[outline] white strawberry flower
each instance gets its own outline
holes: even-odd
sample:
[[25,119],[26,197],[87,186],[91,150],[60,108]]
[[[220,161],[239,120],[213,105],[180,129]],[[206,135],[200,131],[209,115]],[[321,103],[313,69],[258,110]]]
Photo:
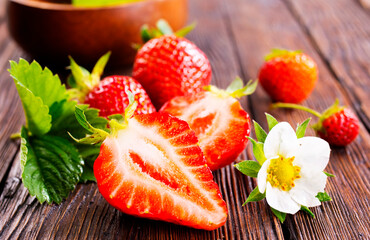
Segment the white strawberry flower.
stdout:
[[327,176],[323,171],[328,164],[330,153],[330,148],[328,143],[323,139],[316,137],[304,137],[297,139],[296,133],[289,124],[285,122],[281,122],[272,128],[265,140],[263,149],[266,159],[258,173],[257,180],[258,186],[260,193],[266,193],[266,200],[271,207],[281,212],[294,214],[300,210],[301,206],[312,207],[318,206],[321,204],[320,200],[316,197],[318,193],[323,192],[326,184]]
[[328,164],[330,153],[330,148],[328,143],[324,140],[320,138],[308,136],[304,137],[310,118],[298,125],[296,133],[287,122],[278,123],[277,120],[267,113],[266,116],[270,131],[268,135],[256,121],[254,125],[257,141],[249,137],[253,145],[253,152],[257,162],[253,160],[248,160],[240,162],[234,166],[245,175],[257,178],[257,187],[252,191],[243,205],[266,198],[267,202],[270,206],[274,214],[283,222],[287,213],[294,214],[302,210],[313,216],[315,215],[307,208],[321,205],[321,202],[332,200],[324,190],[326,184],[327,176],[335,176],[323,171]]

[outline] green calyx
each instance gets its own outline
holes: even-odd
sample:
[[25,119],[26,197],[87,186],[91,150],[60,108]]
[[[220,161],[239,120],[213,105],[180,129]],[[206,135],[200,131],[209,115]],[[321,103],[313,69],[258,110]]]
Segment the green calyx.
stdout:
[[109,116],[110,121],[108,122],[110,131],[110,133],[101,129],[96,128],[91,125],[87,119],[85,115],[84,108],[80,106],[75,106],[75,115],[78,122],[81,126],[89,132],[86,136],[80,139],[74,138],[69,132],[69,134],[76,142],[84,144],[97,144],[101,143],[109,136],[113,136],[113,137],[117,136],[119,131],[126,128],[128,125],[128,121],[134,114],[137,107],[137,103],[134,99],[134,95],[130,91],[126,91],[129,99],[129,105],[126,107],[124,115],[118,114],[113,115]]
[[342,111],[345,107],[339,105],[339,101],[340,100],[336,99],[333,105],[328,108],[323,112],[319,118],[319,120],[316,124],[312,125],[312,128],[316,131],[325,131],[325,130],[322,125],[324,120],[328,118],[332,115],[336,113],[337,112]]
[[[180,37],[184,37],[195,28],[196,24],[195,22],[175,32],[174,33],[168,22],[163,19],[159,19],[156,24],[156,28],[151,28],[146,24],[142,26],[141,31],[141,36],[143,43],[145,43],[150,40],[164,35],[174,35]],[[137,45],[136,44],[135,48],[139,48],[141,46]]]
[[72,88],[68,90],[68,92],[70,99],[76,99],[82,102],[89,91],[99,84],[101,75],[102,75],[105,67],[112,52],[108,52],[100,58],[94,67],[91,73],[87,70],[76,63],[72,57],[70,57],[70,64],[71,74],[68,79],[68,83]]
[[272,109],[277,108],[288,108],[302,110],[310,113],[319,118],[318,122],[311,126],[315,131],[325,131],[325,130],[322,126],[323,121],[328,118],[335,113],[340,111],[344,109],[345,107],[339,105],[339,101],[337,98],[333,105],[328,108],[322,113],[320,113],[314,110],[307,107],[296,104],[286,103],[280,103],[280,102],[272,104],[271,107]]
[[299,50],[295,51],[292,51],[284,49],[280,49],[276,48],[274,49],[272,49],[270,53],[265,56],[265,61],[268,61],[272,59],[277,57],[288,56],[294,56],[303,52]]
[[231,97],[236,98],[240,98],[244,96],[251,95],[255,91],[258,84],[258,80],[250,80],[245,86],[242,81],[240,77],[236,77],[234,81],[224,90],[217,88],[216,86],[210,85],[204,87],[204,90],[208,91],[222,98]]

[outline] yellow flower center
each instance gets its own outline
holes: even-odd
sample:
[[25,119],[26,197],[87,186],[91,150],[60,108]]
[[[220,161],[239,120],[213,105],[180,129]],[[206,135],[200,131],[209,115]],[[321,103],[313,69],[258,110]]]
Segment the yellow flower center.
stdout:
[[285,158],[280,156],[280,157],[271,160],[270,164],[267,170],[268,175],[267,177],[267,181],[274,187],[275,187],[279,188],[284,191],[288,191],[293,187],[295,186],[294,181],[302,176],[299,175],[301,169],[299,166],[295,166],[293,165],[294,157],[289,158]]

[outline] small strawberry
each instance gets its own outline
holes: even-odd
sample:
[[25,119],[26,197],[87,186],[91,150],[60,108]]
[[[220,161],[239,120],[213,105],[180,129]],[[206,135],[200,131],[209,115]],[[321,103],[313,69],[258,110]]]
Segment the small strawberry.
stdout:
[[299,51],[292,51],[276,49],[273,49],[272,52],[265,57],[265,62],[260,69],[259,76],[259,81],[264,89],[273,100],[282,102],[293,103],[299,103],[306,99],[312,92],[317,81],[318,76],[318,72],[316,64],[309,56]]
[[186,95],[201,91],[203,86],[208,85],[211,80],[211,67],[207,57],[196,45],[183,37],[178,35],[184,35],[184,32],[188,32],[189,28],[173,34],[168,25],[161,21],[157,24],[160,31],[153,29],[151,34],[144,28],[143,40],[150,38],[150,34],[155,37],[147,42],[139,49],[135,59],[133,70],[133,77],[143,85],[156,108],[158,109],[166,102],[174,97]]
[[218,186],[213,180],[213,176],[206,164],[196,136],[187,123],[166,113],[156,113],[136,115],[131,118],[134,107],[131,103],[126,110],[124,120],[118,121],[114,118],[110,123],[111,135],[88,124],[81,110],[78,114],[80,120],[93,134],[77,141],[84,143],[95,143],[105,138],[101,146],[100,153],[94,164],[94,172],[100,193],[114,207],[127,214],[152,219],[165,221],[201,229],[210,230],[216,229],[225,223],[227,216],[226,204],[222,198]]
[[336,102],[322,113],[316,111],[306,107],[294,104],[278,103],[272,104],[273,109],[279,107],[286,108],[291,108],[303,110],[311,113],[319,118],[319,121],[314,125],[312,127],[320,137],[327,141],[330,144],[334,146],[345,146],[349,144],[356,138],[359,133],[359,121],[356,115],[350,109],[343,106],[339,106],[339,102],[337,99]]
[[150,99],[140,83],[131,77],[127,76],[120,76],[116,75],[107,77],[100,81],[100,77],[107,62],[110,55],[110,52],[101,57],[90,74],[87,70],[77,65],[77,63],[70,57],[71,64],[72,78],[70,78],[70,82],[74,89],[70,90],[72,97],[78,98],[81,103],[89,104],[91,108],[96,108],[100,110],[100,115],[106,117],[110,115],[124,113],[124,109],[128,106],[129,102],[126,92],[130,91],[134,94],[135,99],[138,103],[138,106],[136,110],[136,114],[152,113],[156,111]]
[[245,112],[236,98],[238,98],[253,93],[257,85],[257,82],[249,82],[244,88],[242,79],[238,78],[225,90],[221,90],[213,86],[208,86],[206,91],[200,92],[193,95],[176,97],[169,101],[161,108],[160,112],[166,112],[188,122],[190,126],[195,132],[199,140],[199,144],[205,156],[207,163],[211,170],[215,170],[225,166],[234,161],[245,148],[248,140],[247,138],[250,134],[250,120],[249,115]]

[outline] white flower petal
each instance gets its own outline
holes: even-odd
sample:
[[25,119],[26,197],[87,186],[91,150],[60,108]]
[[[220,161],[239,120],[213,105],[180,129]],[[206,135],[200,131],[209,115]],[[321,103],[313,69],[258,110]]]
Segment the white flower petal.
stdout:
[[287,122],[281,122],[274,126],[269,133],[266,138],[264,145],[264,153],[267,159],[271,158],[277,155],[280,155],[288,158],[294,156],[298,147],[298,143],[295,131],[293,129]]
[[330,154],[330,148],[328,143],[324,140],[320,138],[316,137],[305,137],[298,139],[299,147],[294,160],[293,164],[300,166],[303,171],[307,172],[316,171],[320,172],[324,170],[328,163]]
[[270,164],[271,159],[269,159],[265,161],[259,171],[257,177],[257,184],[260,192],[263,193],[265,192],[267,179],[267,169]]
[[298,203],[305,206],[310,207],[318,206],[322,203],[316,198],[316,195],[320,192],[324,192],[324,189],[326,184],[327,176],[322,172],[318,172],[314,175],[307,176],[303,175],[300,179],[296,179],[294,182],[296,186],[290,190],[289,193],[292,198]]
[[301,207],[298,203],[293,200],[288,192],[280,190],[280,189],[272,187],[270,183],[268,182],[267,181],[266,192],[266,199],[269,205],[273,208],[281,212],[292,214],[294,214],[299,211]]

